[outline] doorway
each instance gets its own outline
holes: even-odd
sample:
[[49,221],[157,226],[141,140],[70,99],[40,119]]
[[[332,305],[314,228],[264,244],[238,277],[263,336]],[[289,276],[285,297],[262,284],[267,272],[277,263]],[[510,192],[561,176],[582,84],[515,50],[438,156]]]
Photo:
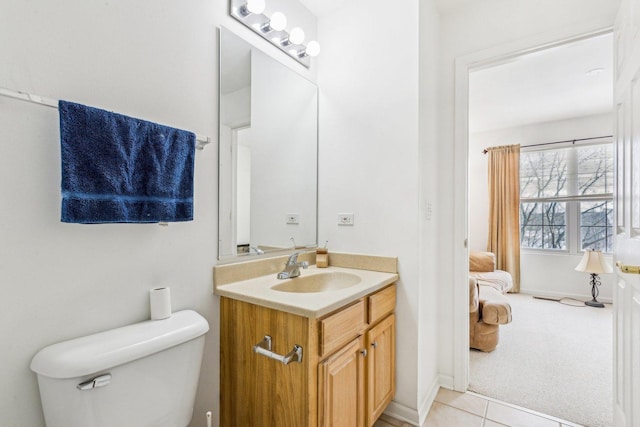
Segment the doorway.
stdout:
[[[486,159],[481,151],[488,146],[516,144],[527,145],[595,137],[607,137],[589,142],[610,143],[613,130],[611,116],[612,83],[605,67],[578,63],[575,58],[553,64],[544,61],[552,57],[579,53],[582,49],[594,53],[592,42],[609,46],[609,73],[612,67],[612,36],[609,30],[577,37],[567,38],[559,42],[540,42],[536,48],[506,48],[465,58],[457,64],[456,90],[463,89],[463,93],[456,96],[456,158],[460,152],[469,158],[464,182],[469,182],[464,202],[468,232],[468,249],[457,251],[458,265],[467,265],[468,250],[485,250],[487,215],[486,203]],[[581,69],[581,75],[570,74],[572,80],[580,78],[587,82],[609,78],[608,111],[604,111],[588,98],[573,102],[579,107],[566,110],[561,101],[539,97],[542,101],[524,98],[531,95],[542,95],[546,91],[556,96],[562,89],[545,79],[542,85],[534,78],[543,74],[559,75],[573,68]],[[561,296],[581,297],[587,294],[586,283],[579,275],[568,288],[543,288],[531,285],[541,280],[526,275],[534,271],[542,271],[548,275],[550,266],[543,261],[550,256],[539,253],[535,256],[526,256],[528,268],[523,270],[523,290],[550,297]],[[468,354],[468,329],[465,334],[459,326],[460,338],[456,340],[458,353],[456,365],[456,390],[466,390],[471,376]],[[552,263],[552,269],[571,273],[580,260],[582,247],[575,233],[562,252],[564,261]],[[468,317],[466,270],[456,272],[461,289],[457,289],[461,304],[456,305],[460,310],[459,323],[463,322],[463,305],[465,321]],[[611,286],[607,286],[609,294],[602,297],[611,302]],[[460,109],[468,106],[468,118]],[[579,229],[580,224],[565,224]],[[501,98],[500,92],[513,98]],[[525,108],[534,106],[533,114]],[[535,68],[536,59],[542,68]],[[483,90],[478,90],[478,85],[484,85]],[[468,214],[472,206],[473,216]]]

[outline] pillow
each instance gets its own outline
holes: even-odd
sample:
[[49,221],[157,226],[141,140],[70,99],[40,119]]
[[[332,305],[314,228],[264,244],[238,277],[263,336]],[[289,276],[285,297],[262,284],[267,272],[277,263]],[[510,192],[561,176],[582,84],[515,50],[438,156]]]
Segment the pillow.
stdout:
[[493,272],[495,269],[495,256],[493,253],[489,252],[471,251],[469,259],[469,271],[480,272]]

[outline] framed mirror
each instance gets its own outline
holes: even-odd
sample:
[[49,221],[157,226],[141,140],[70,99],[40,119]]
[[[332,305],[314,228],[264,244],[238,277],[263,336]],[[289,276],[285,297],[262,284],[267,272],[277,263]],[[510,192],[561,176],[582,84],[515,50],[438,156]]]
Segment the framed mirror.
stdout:
[[318,93],[316,85],[237,36],[223,26],[220,31],[219,132],[219,259],[317,246],[317,191]]

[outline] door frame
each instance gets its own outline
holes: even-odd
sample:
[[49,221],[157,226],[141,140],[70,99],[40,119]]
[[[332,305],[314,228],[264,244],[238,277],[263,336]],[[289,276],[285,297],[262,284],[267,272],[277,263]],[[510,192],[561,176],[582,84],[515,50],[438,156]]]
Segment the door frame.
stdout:
[[498,65],[519,56],[613,32],[613,23],[597,22],[590,25],[583,24],[568,26],[559,30],[542,33],[538,35],[458,57],[455,61],[454,130],[454,182],[459,184],[454,185],[454,240],[453,277],[454,285],[453,341],[454,356],[453,389],[464,393],[469,387],[469,335],[468,290],[468,180],[469,120],[469,72]]

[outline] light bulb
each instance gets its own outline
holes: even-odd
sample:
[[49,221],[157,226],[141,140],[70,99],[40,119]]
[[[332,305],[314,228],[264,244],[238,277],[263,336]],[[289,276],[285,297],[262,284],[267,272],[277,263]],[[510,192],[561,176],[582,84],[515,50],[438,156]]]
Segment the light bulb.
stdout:
[[305,35],[303,30],[298,27],[294,27],[291,31],[289,35],[289,41],[294,44],[299,44],[303,43]]
[[266,6],[265,4],[265,0],[247,0],[246,6],[245,6],[247,10],[251,13],[256,14],[262,14],[264,11]]
[[274,12],[271,17],[270,19],[270,23],[269,24],[272,29],[276,31],[282,31],[286,27],[287,21],[286,17],[283,13],[279,12]]
[[320,46],[318,42],[316,41],[310,41],[307,46],[306,49],[306,54],[312,57],[317,57],[320,52]]

